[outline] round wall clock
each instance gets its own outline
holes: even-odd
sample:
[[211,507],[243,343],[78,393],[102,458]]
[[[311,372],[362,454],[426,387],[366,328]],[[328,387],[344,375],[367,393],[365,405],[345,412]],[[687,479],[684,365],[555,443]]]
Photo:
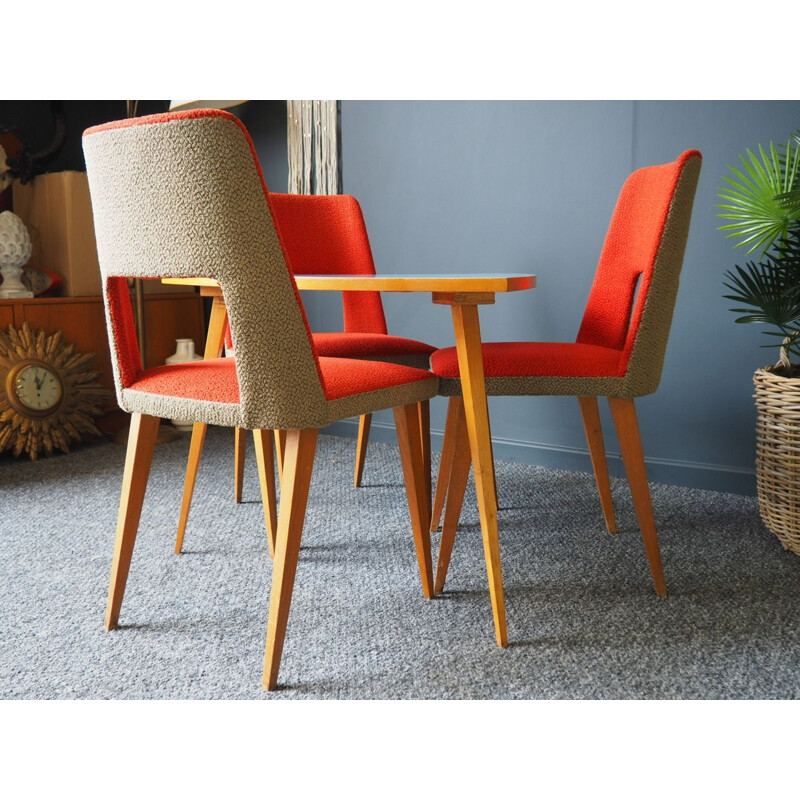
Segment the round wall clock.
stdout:
[[25,451],[34,461],[42,450],[51,455],[56,448],[68,453],[70,441],[80,441],[84,434],[100,434],[92,419],[101,414],[112,394],[97,383],[98,373],[90,370],[94,354],[76,354],[74,345],[63,343],[61,331],[48,336],[42,329],[35,334],[25,322],[19,331],[10,325],[5,332],[0,331],[0,452],[10,449],[16,457]]

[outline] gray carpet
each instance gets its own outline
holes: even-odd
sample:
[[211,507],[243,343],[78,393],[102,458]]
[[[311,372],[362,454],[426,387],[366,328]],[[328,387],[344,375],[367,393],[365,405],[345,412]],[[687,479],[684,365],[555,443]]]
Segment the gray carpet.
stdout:
[[422,598],[396,447],[371,443],[362,490],[351,488],[354,440],[321,436],[278,691],[268,695],[260,689],[270,570],[253,453],[249,447],[244,504],[232,502],[232,432],[210,430],[182,557],[171,554],[189,439],[157,447],[119,630],[107,634],[102,626],[124,449],[104,442],[34,463],[0,457],[0,698],[187,698],[263,699],[312,698],[796,698],[800,692],[800,557],[787,553],[761,525],[754,498],[656,485],[652,488],[669,590],[667,600],[655,597],[626,483],[613,483],[620,534],[606,535],[591,476],[507,463],[496,466],[510,647],[496,648],[473,487],[469,488],[445,594],[432,601]]

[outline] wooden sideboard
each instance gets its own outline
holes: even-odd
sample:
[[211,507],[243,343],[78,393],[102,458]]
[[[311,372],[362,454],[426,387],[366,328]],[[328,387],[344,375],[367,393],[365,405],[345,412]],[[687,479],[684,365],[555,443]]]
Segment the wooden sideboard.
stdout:
[[[33,330],[43,329],[49,334],[61,330],[66,343],[74,343],[78,352],[95,353],[94,368],[101,373],[100,384],[114,391],[113,379],[102,297],[98,296],[81,297],[14,299],[0,299],[0,328],[4,329],[10,324],[19,329],[26,320]],[[205,340],[205,323],[202,297],[193,292],[145,295],[145,323],[147,347],[146,353],[148,366],[163,365],[166,358],[175,352],[176,338],[190,338],[194,340],[197,351],[202,353]],[[127,424],[128,417],[112,402],[106,414],[96,422],[102,433],[112,433]]]

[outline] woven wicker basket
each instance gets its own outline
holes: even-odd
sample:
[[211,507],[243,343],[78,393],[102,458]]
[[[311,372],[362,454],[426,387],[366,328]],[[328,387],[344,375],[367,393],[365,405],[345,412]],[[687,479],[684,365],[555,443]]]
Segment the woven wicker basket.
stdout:
[[[786,368],[780,364],[757,370],[754,376],[757,416],[757,484],[760,512],[765,526],[776,535],[784,548],[800,556],[800,377],[785,377]],[[800,372],[800,367],[796,367],[788,373]]]

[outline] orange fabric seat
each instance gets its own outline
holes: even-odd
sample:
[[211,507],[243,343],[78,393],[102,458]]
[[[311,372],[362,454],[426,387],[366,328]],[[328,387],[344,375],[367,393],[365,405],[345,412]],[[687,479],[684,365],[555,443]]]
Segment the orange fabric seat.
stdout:
[[[129,389],[167,396],[222,403],[239,403],[240,399],[235,360],[230,358],[219,358],[193,362],[155,367],[144,371],[139,379],[132,384]],[[320,357],[319,364],[326,400],[336,400],[347,396],[385,389],[402,384],[428,380],[431,374],[421,369],[388,363],[342,358]]]
[[326,356],[356,358],[371,358],[413,355],[430,356],[437,348],[422,342],[386,334],[370,333],[332,332],[334,333],[312,333],[312,339],[319,356]]
[[[621,365],[622,351],[596,345],[572,343],[526,342],[483,343],[482,349],[485,377],[530,377],[534,376],[595,377],[616,377],[625,373]],[[459,371],[456,348],[452,347],[436,351],[431,358],[431,371],[441,378],[459,378]]]

